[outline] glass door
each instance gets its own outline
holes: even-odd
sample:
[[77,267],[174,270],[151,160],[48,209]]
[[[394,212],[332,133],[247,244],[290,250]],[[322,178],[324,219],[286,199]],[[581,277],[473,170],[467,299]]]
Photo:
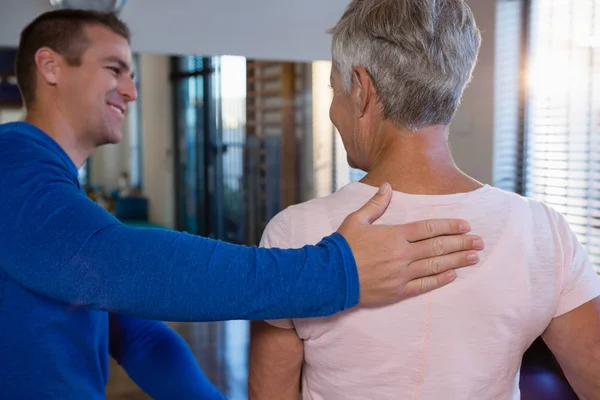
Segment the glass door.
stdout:
[[242,186],[245,137],[245,111],[246,77],[245,60],[241,57],[189,57],[173,58],[172,64],[175,95],[175,195],[177,206],[177,229],[191,233],[237,243],[245,243],[245,218]]
[[211,71],[204,68],[204,59],[197,57],[182,57],[173,59],[172,64],[175,93],[175,161],[175,182],[176,216],[177,229],[193,234],[207,235],[206,185],[206,169],[204,145],[206,130],[205,116],[206,112],[206,80]]

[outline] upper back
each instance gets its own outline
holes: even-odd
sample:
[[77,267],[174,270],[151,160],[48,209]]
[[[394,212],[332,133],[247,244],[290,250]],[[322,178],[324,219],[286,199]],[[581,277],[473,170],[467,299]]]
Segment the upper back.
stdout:
[[[293,320],[296,331],[305,342],[306,378],[312,390],[331,391],[323,398],[329,398],[341,390],[347,398],[365,398],[364,388],[377,387],[378,398],[407,398],[418,392],[421,399],[437,399],[442,392],[448,399],[493,398],[518,398],[517,375],[523,353],[548,325],[552,318],[570,307],[563,298],[569,262],[577,250],[568,226],[560,215],[541,203],[486,186],[474,192],[441,196],[410,195],[394,192],[391,204],[376,224],[401,224],[431,218],[462,218],[470,222],[473,233],[484,237],[486,247],[477,266],[460,269],[454,282],[438,290],[381,309],[353,309],[328,318]],[[272,247],[296,247],[317,242],[337,229],[347,215],[361,207],[378,189],[359,183],[352,183],[333,195],[291,207],[275,218],[262,241]]]

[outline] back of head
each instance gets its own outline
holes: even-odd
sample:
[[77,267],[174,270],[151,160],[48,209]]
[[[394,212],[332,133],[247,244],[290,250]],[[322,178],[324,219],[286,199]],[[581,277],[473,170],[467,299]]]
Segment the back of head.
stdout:
[[399,127],[416,131],[424,126],[449,124],[459,104],[464,88],[469,81],[476,61],[481,39],[472,14],[464,0],[353,0],[333,29],[332,56],[334,64],[341,74],[345,91],[350,92],[354,67],[363,67],[371,77],[383,108],[383,116]]
[[27,107],[31,106],[35,100],[36,82],[36,70],[35,53],[42,48],[49,48],[63,56],[70,65],[76,66],[80,64],[81,58],[89,43],[85,34],[85,27],[90,26],[100,26],[105,27],[129,41],[130,37],[130,31],[126,24],[119,19],[115,14],[84,10],[72,10],[67,9],[48,12],[41,15],[34,20],[22,31],[16,58],[15,67],[18,84]]

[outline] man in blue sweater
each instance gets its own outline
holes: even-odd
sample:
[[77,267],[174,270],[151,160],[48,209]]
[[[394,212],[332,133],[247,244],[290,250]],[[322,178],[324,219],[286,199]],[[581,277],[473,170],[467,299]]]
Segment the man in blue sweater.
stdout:
[[173,231],[126,227],[86,197],[78,182],[77,170],[99,145],[120,142],[127,104],[138,97],[132,76],[128,29],[115,15],[63,10],[43,14],[22,31],[16,64],[18,82],[28,111],[24,121],[0,126],[0,399],[102,399],[105,395],[108,355],[113,356],[143,390],[158,399],[217,399],[223,397],[205,378],[184,341],[159,320],[202,321],[237,319],[269,319],[326,316],[357,305],[368,306],[385,305],[438,288],[454,280],[454,268],[476,264],[481,238],[463,234],[469,230],[468,222],[459,220],[419,222],[404,226],[371,226],[390,202],[391,191],[387,184],[367,205],[347,218],[340,230],[316,245],[294,250],[263,249],[233,245]]

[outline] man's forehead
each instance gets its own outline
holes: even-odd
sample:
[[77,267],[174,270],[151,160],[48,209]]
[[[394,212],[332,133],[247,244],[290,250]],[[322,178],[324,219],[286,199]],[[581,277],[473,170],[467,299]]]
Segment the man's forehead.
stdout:
[[99,48],[110,48],[114,51],[118,51],[121,55],[121,57],[130,56],[131,52],[129,43],[127,39],[105,27],[94,25],[86,27],[86,36],[92,46],[93,45]]
[[92,31],[93,27],[90,27],[90,31],[86,32],[89,41],[88,50],[95,58],[99,58],[108,61],[112,61],[125,64],[131,70],[131,62],[132,58],[131,51],[128,41],[119,35],[107,29],[104,29],[109,32]]

